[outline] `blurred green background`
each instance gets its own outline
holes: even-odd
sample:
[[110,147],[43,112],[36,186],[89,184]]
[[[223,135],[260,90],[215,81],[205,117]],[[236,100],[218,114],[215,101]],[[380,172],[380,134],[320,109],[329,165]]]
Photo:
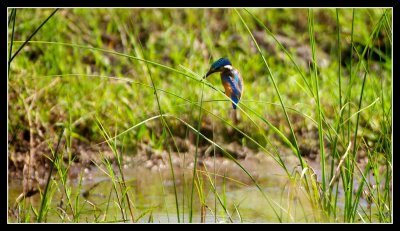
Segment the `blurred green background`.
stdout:
[[[21,101],[37,94],[36,102],[31,112],[36,128],[41,129],[45,137],[52,137],[54,127],[59,123],[70,124],[75,138],[88,142],[99,142],[102,138],[93,118],[97,116],[112,133],[121,132],[138,123],[159,113],[152,88],[104,77],[127,78],[135,82],[151,85],[149,75],[145,63],[108,53],[63,45],[63,43],[83,45],[143,58],[186,72],[181,66],[203,76],[212,62],[221,57],[228,57],[234,65],[243,74],[245,88],[242,102],[284,131],[289,132],[278,99],[265,66],[251,38],[233,9],[60,9],[31,40],[53,42],[53,44],[29,43],[11,64],[9,79],[9,130],[12,137],[18,126],[18,133],[28,129],[27,112]],[[342,60],[338,62],[337,26],[335,9],[314,9],[318,72],[321,104],[328,121],[338,115],[338,65],[342,65],[342,94],[344,94],[349,76],[349,64],[352,9],[339,9]],[[315,118],[315,104],[295,66],[266,31],[245,11],[239,10],[262,49],[286,105]],[[295,61],[310,81],[311,52],[308,30],[308,9],[263,9],[248,9],[264,23],[292,55]],[[363,107],[378,99],[387,112],[391,107],[391,36],[387,34],[388,28],[382,27],[374,46],[368,54],[369,73],[363,98]],[[202,83],[154,65],[148,65],[156,87],[175,94],[193,102],[200,102]],[[375,25],[385,9],[356,9],[354,24],[354,47],[361,54]],[[54,9],[19,9],[15,28],[14,41],[24,41]],[[159,92],[162,110],[186,120],[190,124],[195,124],[198,117],[198,107],[173,95]],[[229,121],[230,104],[222,94],[205,86],[203,107]],[[130,141],[124,145],[132,145],[145,139],[150,139],[160,126],[159,122],[151,122],[127,133]],[[372,136],[379,131],[382,115],[370,109],[362,113],[360,122],[366,130],[363,134]],[[362,84],[362,74],[358,73],[352,89],[351,100],[355,112]],[[255,125],[243,114],[238,128],[257,137]],[[312,124],[304,116],[289,110],[289,114],[297,128]],[[207,79],[217,88],[223,90],[219,77],[215,75]],[[210,117],[214,126],[220,129],[222,137],[227,125]],[[171,126],[176,125],[176,134],[181,134],[177,121],[171,121]],[[13,51],[22,43],[14,43]]]

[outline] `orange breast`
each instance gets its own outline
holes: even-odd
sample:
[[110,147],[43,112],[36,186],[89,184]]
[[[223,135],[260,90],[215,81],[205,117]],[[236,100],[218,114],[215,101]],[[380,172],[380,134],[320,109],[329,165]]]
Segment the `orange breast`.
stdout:
[[229,82],[225,81],[222,81],[225,91],[225,93],[230,99],[232,94],[233,91],[231,85],[230,86]]

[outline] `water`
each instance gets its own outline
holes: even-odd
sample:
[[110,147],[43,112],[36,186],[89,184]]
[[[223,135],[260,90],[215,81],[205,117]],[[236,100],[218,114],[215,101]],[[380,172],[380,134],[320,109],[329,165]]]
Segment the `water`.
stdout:
[[[314,222],[319,216],[306,199],[304,189],[295,184],[291,184],[280,168],[270,163],[266,165],[262,162],[255,165],[241,161],[257,180],[262,191],[262,193],[250,178],[234,164],[224,168],[222,163],[214,169],[199,168],[199,180],[193,191],[193,213],[192,222],[221,223],[275,223]],[[170,168],[152,170],[139,166],[124,166],[124,175],[130,198],[133,202],[132,212],[136,222],[143,223],[168,223],[189,222],[192,178],[191,177],[193,169],[174,168],[176,190],[178,201],[176,201],[174,183]],[[62,186],[56,187],[46,222],[54,223],[65,222],[121,222],[125,219],[130,219],[130,214],[125,202],[123,212],[118,205],[121,200],[121,189],[119,184],[115,185],[120,195],[117,199],[114,186],[104,167],[102,172],[99,168],[94,167],[82,182],[81,189],[78,193],[79,179],[73,179],[69,181],[72,191],[71,196],[72,206],[79,214],[79,219],[73,220],[73,216]],[[9,181],[8,203],[11,208],[16,198],[22,190],[20,180],[14,180]],[[40,198],[38,194],[28,199],[37,210],[40,206]],[[13,223],[18,221],[15,216],[9,216],[9,222]],[[176,204],[178,202],[179,214],[179,221]],[[212,183],[217,190],[214,194]],[[31,223],[35,221],[32,213]],[[202,214],[202,204],[205,205]]]

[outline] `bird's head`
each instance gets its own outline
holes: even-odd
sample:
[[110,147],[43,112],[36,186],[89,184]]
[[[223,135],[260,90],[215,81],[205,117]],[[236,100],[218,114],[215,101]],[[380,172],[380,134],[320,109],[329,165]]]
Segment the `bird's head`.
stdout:
[[217,72],[221,72],[226,69],[232,69],[232,65],[228,58],[220,58],[212,64],[210,68],[205,77],[207,77],[213,73]]

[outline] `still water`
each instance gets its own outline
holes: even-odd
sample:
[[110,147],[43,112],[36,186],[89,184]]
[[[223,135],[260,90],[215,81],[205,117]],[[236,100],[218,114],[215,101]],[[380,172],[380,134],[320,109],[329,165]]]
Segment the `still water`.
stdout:
[[[193,200],[191,199],[192,191],[192,177],[193,169],[189,167],[185,169],[179,168],[174,169],[175,182],[173,179],[171,169],[167,167],[163,169],[149,169],[142,166],[126,166],[123,170],[129,197],[132,202],[131,210],[136,223],[188,223],[190,218],[190,211],[191,201],[193,201],[192,222],[221,223],[276,223],[280,222],[293,223],[321,222],[321,216],[311,205],[305,197],[304,189],[294,182],[288,180],[283,171],[272,163],[263,163],[241,162],[256,180],[260,188],[242,171],[235,165],[223,168],[223,161],[215,169],[199,168],[196,183],[193,189]],[[72,206],[68,205],[65,190],[59,181],[53,185],[54,192],[46,221],[50,223],[95,222],[123,222],[131,217],[126,201],[122,203],[124,208],[120,209],[121,199],[121,184],[113,184],[105,168],[99,168],[95,166],[84,177],[80,184],[79,177],[68,181],[72,191],[71,196]],[[8,196],[9,208],[12,208],[16,198],[22,190],[20,179],[9,180],[9,192]],[[40,207],[40,197],[38,194],[26,200],[25,205],[29,201],[36,210]],[[20,222],[16,217],[9,215],[9,223]],[[72,208],[79,214],[78,218],[73,219]],[[33,214],[30,222],[34,222]]]

